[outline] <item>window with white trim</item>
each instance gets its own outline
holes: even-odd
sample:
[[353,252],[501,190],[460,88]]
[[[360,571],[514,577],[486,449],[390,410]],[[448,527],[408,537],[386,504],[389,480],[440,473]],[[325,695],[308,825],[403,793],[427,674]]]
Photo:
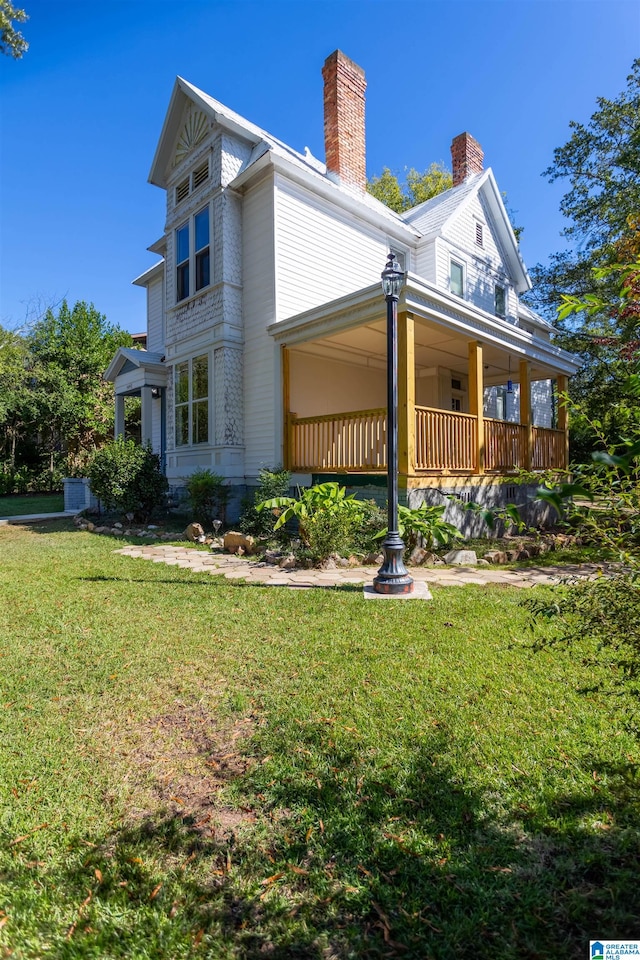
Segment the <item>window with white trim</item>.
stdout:
[[210,211],[208,205],[175,230],[176,270],[176,303],[196,293],[210,284]]
[[503,318],[506,316],[506,288],[502,285],[496,283],[494,290],[494,311],[496,316]]
[[450,292],[460,297],[464,297],[464,268],[463,264],[454,260],[450,260]]
[[175,416],[175,446],[195,445],[209,442],[209,359],[207,353],[176,364],[174,376]]

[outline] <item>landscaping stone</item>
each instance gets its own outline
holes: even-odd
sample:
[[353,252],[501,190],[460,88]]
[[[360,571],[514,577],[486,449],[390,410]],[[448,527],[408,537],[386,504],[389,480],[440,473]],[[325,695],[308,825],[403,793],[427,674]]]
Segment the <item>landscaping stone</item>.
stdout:
[[380,552],[373,552],[366,555],[363,560],[363,565],[373,565],[380,566],[384,559],[384,555]]
[[289,554],[288,556],[282,557],[278,563],[278,567],[281,569],[288,570],[296,568],[296,559],[293,554]]
[[423,564],[429,555],[428,551],[422,547],[416,546],[412,551],[408,559],[410,565],[417,566]]
[[463,566],[472,565],[477,565],[477,556],[474,550],[461,550],[459,549],[450,551],[445,555],[444,560],[446,564]]
[[205,541],[205,531],[199,523],[190,523],[184,532],[184,535],[186,539],[192,542],[199,542],[201,543]]
[[246,554],[252,554],[256,552],[256,540],[253,536],[244,534],[238,531],[229,531],[224,535],[223,546],[228,553],[237,553],[240,547]]
[[493,550],[488,552],[484,554],[484,560],[491,564],[507,564],[507,556],[506,552],[497,550]]

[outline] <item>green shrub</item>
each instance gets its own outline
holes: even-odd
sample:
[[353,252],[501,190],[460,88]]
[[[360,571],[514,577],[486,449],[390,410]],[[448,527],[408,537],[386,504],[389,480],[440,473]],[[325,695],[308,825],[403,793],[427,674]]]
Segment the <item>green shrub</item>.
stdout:
[[640,578],[633,574],[622,574],[611,577],[603,576],[593,581],[582,581],[558,591],[552,602],[527,598],[524,603],[531,611],[536,625],[544,636],[536,645],[543,646],[559,643],[569,645],[580,643],[586,639],[596,642],[596,651],[607,650],[609,655],[627,676],[638,679],[640,674]]
[[220,519],[224,524],[226,506],[230,490],[224,484],[224,478],[207,469],[198,469],[188,479],[186,485],[195,520],[205,527],[211,528],[214,519]]
[[364,501],[357,500],[354,495],[346,495],[346,489],[332,480],[309,488],[299,490],[297,498],[286,496],[272,498],[256,505],[258,512],[269,510],[277,516],[274,528],[275,532],[290,520],[295,519],[298,523],[300,537],[308,554],[314,562],[320,562],[334,553],[344,554],[353,550],[357,533],[361,528],[368,509]]
[[279,497],[286,496],[289,490],[291,479],[291,475],[289,471],[277,468],[273,469],[264,468],[259,472],[258,485],[251,500],[247,498],[244,502],[243,509],[239,522],[239,527],[242,532],[260,537],[268,537],[274,534],[274,527],[277,518],[269,511],[261,511],[257,509],[258,504]]
[[88,475],[91,490],[106,508],[125,513],[131,512],[139,520],[146,521],[163,503],[168,487],[166,477],[161,473],[159,457],[151,452],[150,448],[138,445],[134,441],[117,438],[94,453],[89,464]]
[[361,517],[358,524],[353,531],[353,535],[351,547],[351,552],[358,554],[368,554],[380,550],[379,534],[382,528],[386,526],[387,518],[387,511],[382,509],[374,500],[358,500],[361,510]]
[[[453,540],[462,539],[462,535],[454,525],[444,520],[443,517],[446,507],[442,505],[438,506],[431,506],[423,504],[417,508],[409,508],[398,504],[398,532],[405,542],[406,552],[410,553],[416,546],[422,546],[428,550],[445,546]],[[376,539],[380,541],[386,536],[386,528],[378,534]]]

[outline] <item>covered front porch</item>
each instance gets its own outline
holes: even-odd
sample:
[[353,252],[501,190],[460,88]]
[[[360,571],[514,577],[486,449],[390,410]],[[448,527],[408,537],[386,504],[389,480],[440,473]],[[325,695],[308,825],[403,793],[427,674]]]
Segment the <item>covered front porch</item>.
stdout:
[[[407,487],[428,486],[438,477],[508,476],[517,472],[567,469],[568,432],[567,411],[559,397],[567,388],[569,375],[577,368],[573,357],[553,346],[547,338],[485,313],[410,276],[399,304],[398,331],[398,445],[400,482]],[[378,285],[271,327],[270,331],[281,347],[284,431],[283,461],[292,472],[306,474],[357,474],[387,471],[386,402],[386,327],[384,299]]]
[[140,431],[142,444],[148,446],[164,461],[166,446],[166,412],[165,405],[167,374],[163,356],[144,350],[120,347],[104,375],[104,379],[114,383],[115,403],[115,421],[114,434],[116,438],[125,436],[125,404],[128,397],[140,398],[141,427]]

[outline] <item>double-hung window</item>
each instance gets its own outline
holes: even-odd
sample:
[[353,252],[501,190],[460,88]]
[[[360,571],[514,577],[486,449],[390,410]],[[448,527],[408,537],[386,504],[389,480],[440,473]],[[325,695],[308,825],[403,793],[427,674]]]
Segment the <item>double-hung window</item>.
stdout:
[[176,446],[205,443],[209,442],[209,362],[208,355],[204,354],[176,364],[175,371],[175,440]]
[[209,206],[206,206],[175,231],[176,267],[176,301],[179,302],[196,293],[210,284],[210,215]]
[[464,297],[464,268],[462,263],[451,259],[450,264],[450,292],[460,297]]

